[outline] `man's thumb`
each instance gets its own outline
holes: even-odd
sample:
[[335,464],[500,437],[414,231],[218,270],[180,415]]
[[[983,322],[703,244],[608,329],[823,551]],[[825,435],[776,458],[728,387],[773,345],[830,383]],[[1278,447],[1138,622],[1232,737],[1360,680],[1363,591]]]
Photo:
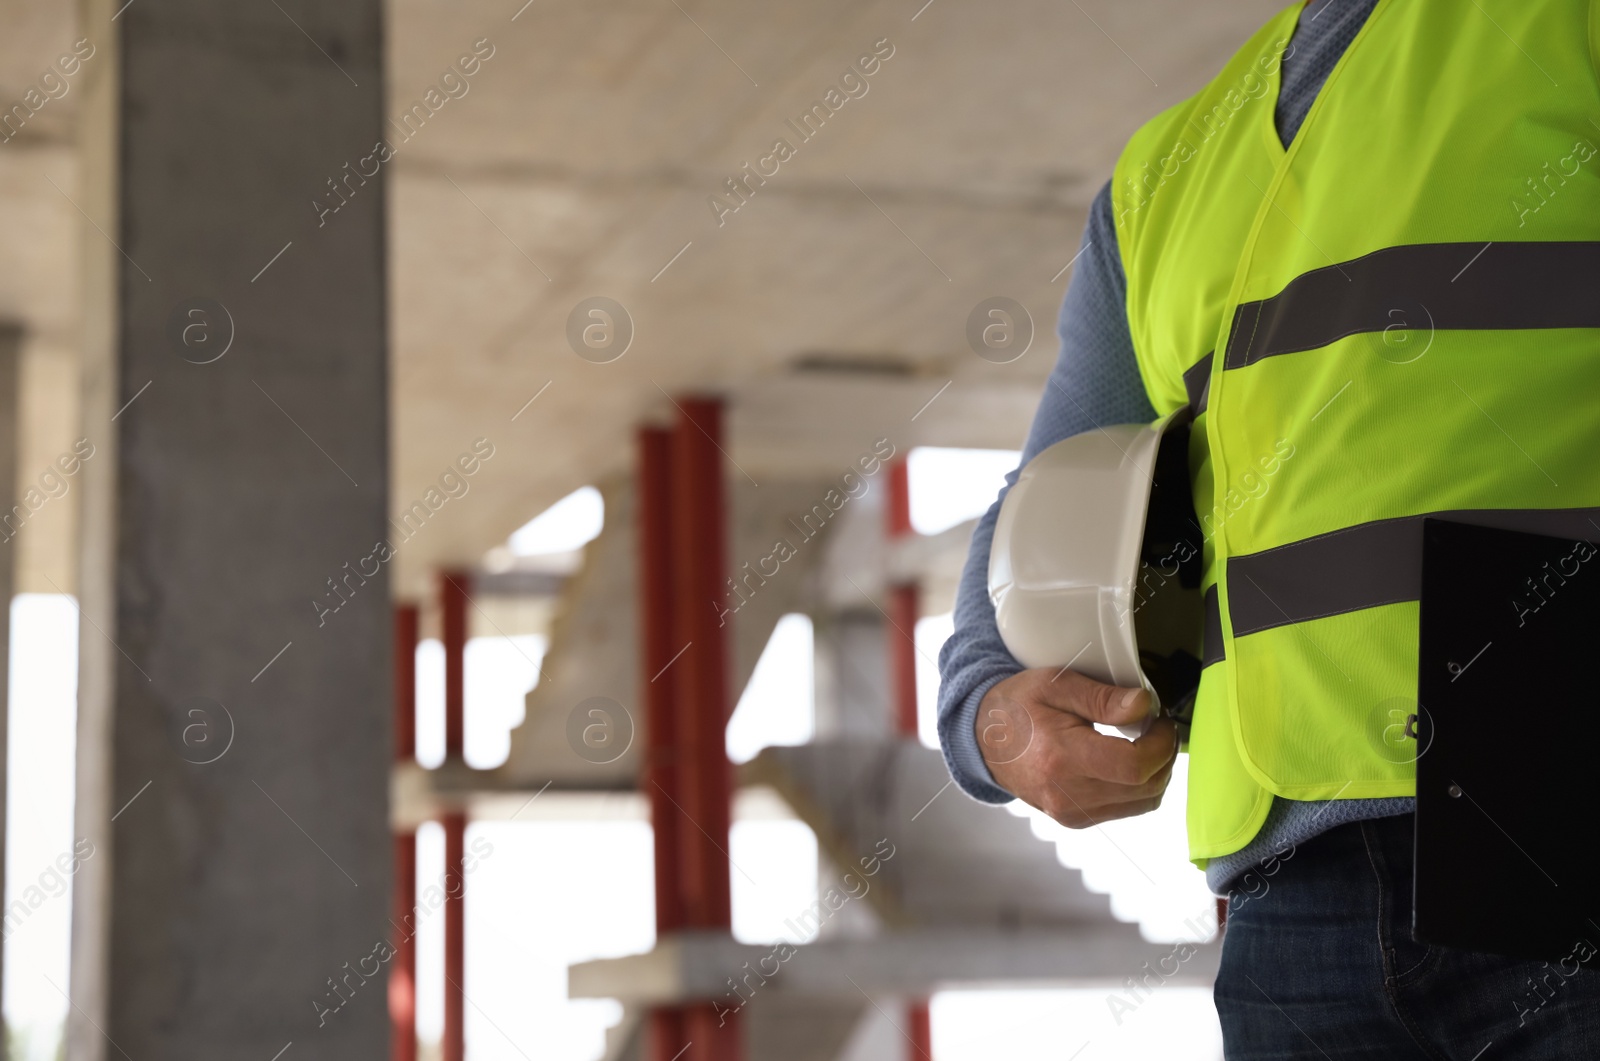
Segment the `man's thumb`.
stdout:
[[1046,683],[1045,697],[1052,706],[1069,711],[1092,722],[1110,725],[1129,725],[1140,721],[1148,715],[1151,693],[1140,687],[1128,688],[1102,683],[1070,670],[1064,670]]

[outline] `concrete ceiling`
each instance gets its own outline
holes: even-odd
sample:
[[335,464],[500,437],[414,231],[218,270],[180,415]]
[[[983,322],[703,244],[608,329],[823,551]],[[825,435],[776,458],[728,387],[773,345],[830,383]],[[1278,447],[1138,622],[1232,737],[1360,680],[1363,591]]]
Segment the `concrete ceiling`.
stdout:
[[[410,554],[400,577],[414,580],[430,562],[474,559],[550,501],[628,460],[633,423],[670,410],[665,394],[710,388],[730,395],[730,457],[754,479],[840,470],[883,435],[903,449],[920,442],[1017,447],[1055,350],[1052,324],[1088,204],[1136,124],[1198,88],[1277,5],[1034,0],[989,4],[912,0],[789,0],[751,5],[715,0],[532,1],[397,0],[391,22],[391,112],[406,110],[472,41],[488,38],[495,50],[462,98],[450,101],[398,151],[393,201],[397,500],[416,496],[466,441],[481,434],[497,442],[482,497]],[[1040,333],[1028,355],[1007,366],[984,361],[967,348],[966,318],[977,302],[999,294],[1026,305]],[[628,309],[637,333],[625,356],[605,365],[582,360],[567,346],[566,318],[582,298],[608,296]],[[807,142],[788,125],[839,81],[852,62],[886,37],[894,53]],[[721,226],[707,199],[782,137],[795,151]],[[826,365],[855,360],[900,367],[902,375],[793,370],[805,358]]]
[[[496,446],[466,497],[450,502],[398,555],[400,591],[420,595],[427,571],[442,563],[469,565],[553,500],[628,464],[634,424],[672,413],[668,396],[697,389],[729,395],[729,455],[752,479],[814,476],[846,465],[885,436],[902,452],[916,443],[1018,446],[1055,350],[1052,324],[1086,209],[1127,135],[1144,119],[1195,90],[1278,5],[1258,0],[1196,6],[1171,0],[1027,0],[983,5],[945,0],[772,0],[756,5],[717,0],[531,1],[393,0],[388,19],[390,114],[399,117],[426,94],[476,41],[494,55],[408,139],[389,125],[394,439],[393,510],[405,510],[480,436]],[[0,147],[0,310],[27,324],[24,481],[75,437],[76,212],[71,94],[41,111],[24,136]],[[14,0],[0,5],[0,100],[18,99],[74,37],[70,4]],[[1005,366],[980,359],[965,341],[967,315],[980,300],[999,294],[1026,306],[1038,333],[1028,354]],[[636,331],[626,355],[603,365],[579,358],[567,344],[568,314],[591,295],[624,305]],[[70,584],[70,494],[24,544],[22,588]],[[894,53],[808,142],[789,126],[884,37]],[[720,227],[707,198],[786,138],[794,154]]]

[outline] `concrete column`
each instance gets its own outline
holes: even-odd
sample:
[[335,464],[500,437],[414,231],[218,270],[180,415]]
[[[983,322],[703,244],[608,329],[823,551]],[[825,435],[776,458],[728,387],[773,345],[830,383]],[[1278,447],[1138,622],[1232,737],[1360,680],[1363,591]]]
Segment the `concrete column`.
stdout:
[[395,884],[393,907],[394,946],[396,953],[389,976],[389,1008],[391,1023],[391,1061],[417,1061],[416,1011],[416,952],[415,943],[416,921],[416,832],[409,829],[394,835],[394,862]]
[[[383,166],[372,161],[384,114],[380,2],[232,4],[213,0],[81,0],[80,184],[67,190],[82,211],[84,434],[98,451],[83,467],[77,835],[95,845],[74,878],[74,929],[68,1055],[75,1061],[126,1057],[187,1061],[225,1057],[324,1059],[381,1058],[388,1050],[386,999],[392,848],[388,818],[392,634],[386,539],[388,453]],[[344,189],[337,213],[325,208],[335,180]]]
[[896,732],[889,662],[892,630],[881,612],[868,602],[859,607],[817,615],[814,619],[816,714],[816,732],[819,740],[838,737],[887,738]]

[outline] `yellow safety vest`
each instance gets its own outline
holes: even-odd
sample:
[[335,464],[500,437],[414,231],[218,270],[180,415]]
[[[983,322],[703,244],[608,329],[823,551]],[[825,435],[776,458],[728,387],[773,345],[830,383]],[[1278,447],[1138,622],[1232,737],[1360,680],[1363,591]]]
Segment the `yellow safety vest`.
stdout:
[[[1412,795],[1415,749],[1404,722],[1416,709],[1421,517],[1431,514],[1576,538],[1600,539],[1600,44],[1600,9],[1585,0],[1381,0],[1328,79],[1287,151],[1273,123],[1281,59],[1301,12],[1296,3],[1266,25],[1201,93],[1150,121],[1132,139],[1115,168],[1112,203],[1127,285],[1127,312],[1142,379],[1158,414],[1189,406],[1197,414],[1190,442],[1190,466],[1211,622],[1189,743],[1189,854],[1197,863],[1241,849],[1257,832],[1274,796],[1301,800]],[[1508,703],[1508,717],[1551,706]]]

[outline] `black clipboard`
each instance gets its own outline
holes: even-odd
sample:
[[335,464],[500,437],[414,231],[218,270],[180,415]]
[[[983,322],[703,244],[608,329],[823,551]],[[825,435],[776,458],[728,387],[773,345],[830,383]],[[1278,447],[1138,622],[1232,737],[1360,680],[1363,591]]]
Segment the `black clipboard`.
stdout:
[[1600,547],[1591,542],[1429,519],[1423,521],[1417,737],[1417,786],[1413,934],[1419,942],[1553,961],[1571,956],[1579,940],[1600,944],[1600,845],[1596,818],[1600,789]]

